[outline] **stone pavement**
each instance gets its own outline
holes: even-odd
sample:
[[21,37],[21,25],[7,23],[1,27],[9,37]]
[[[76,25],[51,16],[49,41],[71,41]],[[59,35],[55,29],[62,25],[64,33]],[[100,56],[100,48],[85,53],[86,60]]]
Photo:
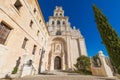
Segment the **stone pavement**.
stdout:
[[19,80],[120,80],[116,78],[108,78],[95,76],[87,75],[82,75],[75,73],[69,73],[57,71],[51,71],[53,72],[49,72],[46,74],[42,75],[28,76],[22,78]]
[[88,76],[82,75],[38,75],[34,76],[27,76],[19,80],[120,80],[116,78],[108,78],[100,77],[92,76],[88,75],[90,76],[86,75]]
[[51,71],[53,72],[42,73],[44,74],[31,76],[26,76],[20,79],[11,79],[14,80],[120,80],[116,78],[117,77],[111,78],[103,77],[88,75],[82,75],[75,73],[70,73],[62,72],[58,71],[60,72],[56,71]]

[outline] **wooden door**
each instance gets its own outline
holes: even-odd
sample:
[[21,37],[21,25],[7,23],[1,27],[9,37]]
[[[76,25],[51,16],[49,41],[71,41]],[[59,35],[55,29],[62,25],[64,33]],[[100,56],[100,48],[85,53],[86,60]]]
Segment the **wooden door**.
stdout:
[[60,70],[61,68],[61,58],[57,56],[56,55],[54,62],[54,69],[56,70]]

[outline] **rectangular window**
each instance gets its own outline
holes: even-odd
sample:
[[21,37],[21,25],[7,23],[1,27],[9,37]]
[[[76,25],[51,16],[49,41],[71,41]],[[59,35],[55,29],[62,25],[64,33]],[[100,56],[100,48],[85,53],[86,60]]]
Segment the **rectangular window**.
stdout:
[[34,8],[34,12],[35,14],[37,10],[35,9],[37,8]]
[[37,36],[39,36],[40,31],[38,29]]
[[31,19],[29,26],[32,27],[33,23],[33,21]]
[[11,30],[8,26],[3,23],[0,23],[0,44],[4,44]]
[[15,4],[14,5],[17,10],[21,10],[19,9],[23,6],[22,5],[20,1],[21,0],[16,0]]
[[28,40],[27,38],[24,38],[23,45],[22,43],[22,48],[25,49],[26,44]]
[[32,54],[34,55],[37,47],[38,46],[34,45]]

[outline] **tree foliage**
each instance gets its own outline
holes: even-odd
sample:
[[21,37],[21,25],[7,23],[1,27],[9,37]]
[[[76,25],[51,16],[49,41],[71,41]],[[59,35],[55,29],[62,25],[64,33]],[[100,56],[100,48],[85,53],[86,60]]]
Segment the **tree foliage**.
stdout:
[[93,4],[93,8],[95,19],[97,26],[98,29],[100,33],[102,40],[102,41],[105,46],[107,50],[109,55],[112,62],[113,65],[114,63],[114,65],[118,70],[118,68],[120,65],[120,39],[117,33],[116,32],[109,23],[107,19],[103,14],[101,11],[102,10],[100,10],[94,5]]
[[77,63],[75,65],[76,69],[79,70],[85,70],[90,67],[90,59],[86,56],[79,56],[81,57],[77,58]]
[[94,62],[93,63],[95,67],[100,67],[101,65],[101,61],[98,55],[94,55],[96,56],[92,56],[94,57],[92,58]]

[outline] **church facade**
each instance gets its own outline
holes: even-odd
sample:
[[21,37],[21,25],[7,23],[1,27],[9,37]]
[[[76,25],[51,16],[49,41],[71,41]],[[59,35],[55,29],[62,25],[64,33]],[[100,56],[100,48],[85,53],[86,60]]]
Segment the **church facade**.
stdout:
[[48,42],[49,50],[47,54],[46,52],[46,56],[44,61],[46,60],[47,65],[46,66],[46,70],[50,71],[57,70],[73,70],[74,68],[74,64],[76,64],[76,61],[79,56],[83,55],[87,56],[87,54],[85,42],[84,38],[79,30],[78,30],[74,27],[72,28],[69,21],[69,17],[65,16],[64,15],[64,9],[63,11],[62,7],[56,7],[54,11],[54,15],[49,17],[49,21],[47,22],[47,26],[50,37],[49,38],[49,44]]

